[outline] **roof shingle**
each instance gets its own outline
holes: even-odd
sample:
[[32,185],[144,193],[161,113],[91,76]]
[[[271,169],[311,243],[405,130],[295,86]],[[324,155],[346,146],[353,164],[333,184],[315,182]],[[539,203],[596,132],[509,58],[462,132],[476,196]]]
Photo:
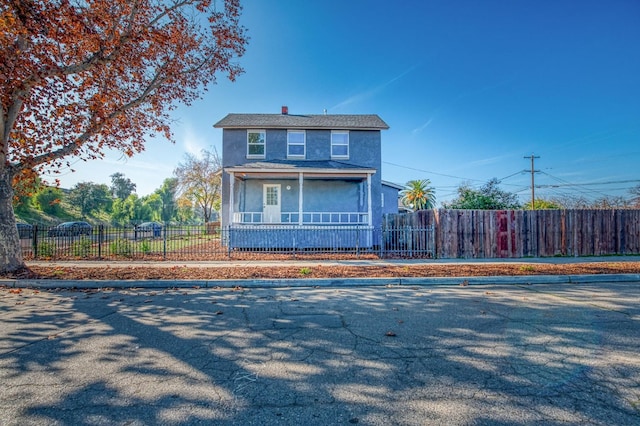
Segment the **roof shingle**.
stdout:
[[371,130],[385,130],[390,127],[376,114],[362,115],[303,115],[281,114],[240,114],[230,113],[214,125],[215,128],[275,128],[290,129],[294,128],[307,129],[318,129]]

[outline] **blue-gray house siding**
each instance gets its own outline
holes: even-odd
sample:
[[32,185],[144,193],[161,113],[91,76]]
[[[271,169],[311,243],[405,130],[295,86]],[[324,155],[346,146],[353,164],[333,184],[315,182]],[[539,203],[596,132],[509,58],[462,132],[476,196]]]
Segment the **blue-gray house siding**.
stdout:
[[[354,227],[373,229],[381,226],[382,215],[381,150],[381,130],[389,128],[379,117],[371,115],[358,116],[344,115],[302,116],[271,114],[230,114],[214,126],[223,129],[222,160],[222,226],[244,231],[235,234],[244,236],[234,242],[233,233],[229,244],[233,247],[267,247],[277,239],[277,244],[286,244],[294,238],[297,247],[326,245],[327,241],[315,229],[316,241],[303,238],[300,230],[320,226],[327,227],[327,234],[335,238],[336,233],[348,234]],[[291,130],[305,132],[305,157],[287,158],[287,132]],[[331,158],[331,131],[348,131],[348,158]],[[265,132],[264,157],[258,159],[248,155],[247,142],[249,130]],[[377,244],[372,238],[363,238],[359,235],[340,239],[339,244],[347,246],[355,244]],[[277,199],[278,207],[268,211],[266,199]]]
[[400,192],[403,188],[402,186],[389,182],[383,181],[381,191],[382,189],[382,212],[383,216],[387,214],[395,214],[399,213],[399,196]]

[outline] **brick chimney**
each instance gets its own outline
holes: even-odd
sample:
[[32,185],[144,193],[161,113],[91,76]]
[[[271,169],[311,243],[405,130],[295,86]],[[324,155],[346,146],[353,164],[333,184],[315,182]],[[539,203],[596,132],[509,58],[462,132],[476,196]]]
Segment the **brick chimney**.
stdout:
[[288,115],[288,106],[282,106],[281,110],[281,114],[284,115]]

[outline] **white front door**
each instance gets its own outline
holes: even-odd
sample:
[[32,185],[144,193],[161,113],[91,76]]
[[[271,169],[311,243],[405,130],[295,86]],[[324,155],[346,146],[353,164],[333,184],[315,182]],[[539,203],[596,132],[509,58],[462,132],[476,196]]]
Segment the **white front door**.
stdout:
[[263,222],[268,223],[281,223],[281,184],[263,184]]

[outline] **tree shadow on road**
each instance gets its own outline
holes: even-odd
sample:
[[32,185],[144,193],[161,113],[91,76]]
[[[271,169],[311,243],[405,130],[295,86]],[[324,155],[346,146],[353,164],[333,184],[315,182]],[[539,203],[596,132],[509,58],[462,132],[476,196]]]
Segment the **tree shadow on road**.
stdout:
[[16,424],[29,420],[60,424],[179,424],[192,423],[267,424],[326,423],[401,424],[490,424],[582,422],[630,424],[640,418],[637,408],[639,372],[637,366],[638,329],[628,326],[639,313],[631,302],[622,305],[614,290],[611,301],[596,305],[583,293],[568,288],[562,295],[536,295],[532,288],[486,287],[475,287],[244,290],[202,289],[157,291],[139,290],[49,293],[23,305],[21,314],[2,314],[5,324],[1,360],[5,407],[16,401],[17,409],[3,408],[3,416],[13,414]]

